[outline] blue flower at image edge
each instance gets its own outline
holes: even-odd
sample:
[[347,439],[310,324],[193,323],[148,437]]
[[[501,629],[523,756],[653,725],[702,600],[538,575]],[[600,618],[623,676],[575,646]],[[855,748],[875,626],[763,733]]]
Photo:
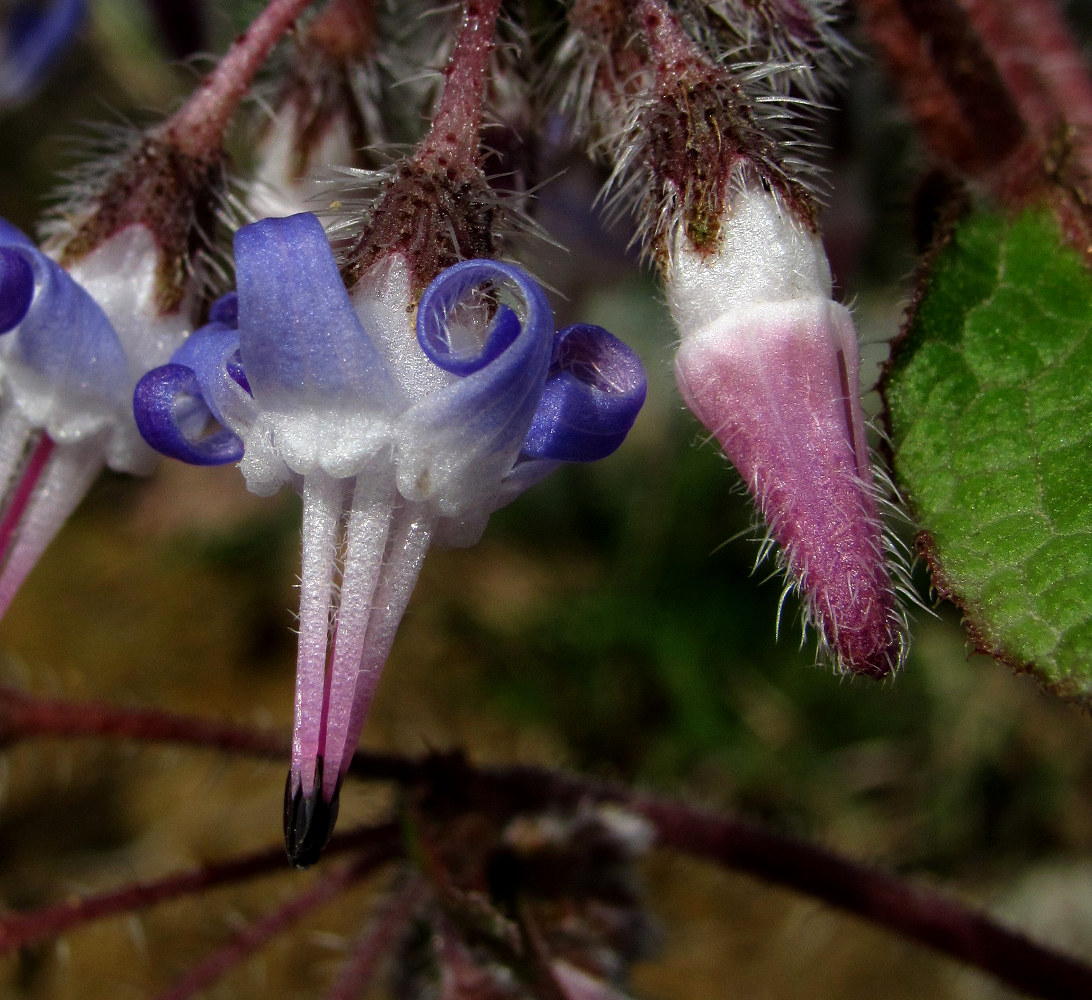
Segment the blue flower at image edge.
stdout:
[[103,410],[123,410],[129,386],[126,353],[112,324],[96,301],[59,265],[39,249],[19,230],[0,218],[0,334],[13,334],[13,339],[3,338],[3,357],[34,374],[53,395],[57,413],[71,408],[74,395]]
[[86,16],[86,0],[54,0],[44,6],[26,2],[16,3],[5,24],[0,27],[0,106],[21,104],[33,96],[74,39]]
[[150,454],[136,433],[129,404],[133,379],[127,354],[111,321],[93,297],[73,277],[16,228],[0,218],[0,616],[40,556],[106,463],[123,471],[140,472]]

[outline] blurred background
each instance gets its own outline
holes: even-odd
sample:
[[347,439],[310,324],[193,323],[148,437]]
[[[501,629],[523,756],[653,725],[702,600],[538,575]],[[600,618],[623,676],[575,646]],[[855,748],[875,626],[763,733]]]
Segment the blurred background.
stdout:
[[[1087,717],[970,649],[950,606],[914,619],[914,650],[903,673],[882,685],[841,680],[815,665],[790,599],[774,642],[780,581],[753,565],[758,543],[737,478],[680,404],[670,370],[674,338],[655,284],[628,253],[625,226],[604,231],[591,202],[603,178],[578,163],[540,193],[538,219],[570,252],[535,244],[521,255],[555,289],[559,324],[579,319],[605,325],[639,350],[650,376],[649,402],[627,444],[607,462],[564,470],[496,516],[477,548],[430,554],[365,730],[364,747],[413,753],[460,747],[481,762],[530,762],[560,766],[729,809],[981,903],[1039,937],[1092,958],[1092,734]],[[152,479],[104,478],[43,559],[0,626],[0,682],[43,694],[164,708],[287,731],[291,720],[299,517],[297,497],[252,498],[234,468],[195,469],[164,461]],[[284,767],[201,752],[104,743],[35,741],[0,754],[0,907],[18,910],[279,843]],[[633,993],[644,998],[985,998],[1005,995],[944,959],[788,892],[658,853],[643,866],[656,945],[634,971]],[[852,301],[866,347],[866,387],[897,329],[914,257],[912,203],[925,163],[877,72],[864,55],[852,69],[844,98],[825,124],[831,187],[825,230],[844,296]],[[84,123],[172,108],[207,63],[175,64],[148,6],[132,0],[98,0],[79,43],[35,101],[0,117],[0,216],[31,231]],[[94,925],[0,963],[0,996],[52,1000],[144,997],[163,988],[246,919],[258,916],[314,878],[287,870],[281,875]],[[321,997],[384,882],[347,894],[229,975],[209,997]],[[203,45],[220,52],[258,3],[212,10]],[[382,815],[386,796],[353,786],[342,799],[344,825]]]

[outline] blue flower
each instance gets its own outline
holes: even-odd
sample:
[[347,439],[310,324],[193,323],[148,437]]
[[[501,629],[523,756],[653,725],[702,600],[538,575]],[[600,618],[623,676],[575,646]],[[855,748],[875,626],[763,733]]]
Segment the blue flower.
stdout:
[[185,321],[179,316],[159,317],[152,304],[156,250],[149,230],[129,226],[67,272],[15,227],[0,219],[0,616],[5,612],[20,584],[105,464],[118,471],[145,472],[154,456],[137,433],[131,412],[131,392],[139,374],[174,349],[185,334]]
[[479,538],[489,515],[565,461],[590,461],[609,454],[622,442],[645,398],[645,378],[636,355],[604,329],[581,325],[556,332],[548,301],[539,285],[516,266],[485,260],[468,260],[446,270],[428,287],[417,305],[415,336],[408,270],[397,255],[372,271],[353,302],[343,284],[320,222],[311,214],[267,220],[239,230],[235,242],[237,293],[218,302],[208,325],[197,331],[170,361],[141,379],[134,398],[138,426],[152,446],[183,461],[212,464],[238,461],[252,491],[266,494],[289,482],[304,494],[303,560],[293,756],[286,794],[286,833],[290,857],[299,865],[313,862],[333,827],[339,786],[355,750],[368,707],[430,542],[469,545]]
[[33,96],[74,38],[86,16],[86,0],[54,0],[44,6],[25,2],[17,3],[0,32],[0,107],[21,104]]

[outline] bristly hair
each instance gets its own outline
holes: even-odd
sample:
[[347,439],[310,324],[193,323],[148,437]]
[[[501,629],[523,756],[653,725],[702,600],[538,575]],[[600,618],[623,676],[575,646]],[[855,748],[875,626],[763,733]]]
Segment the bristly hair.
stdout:
[[484,174],[450,177],[423,169],[410,153],[390,147],[373,151],[373,156],[388,158],[388,165],[376,170],[341,168],[319,181],[324,195],[323,217],[329,222],[328,233],[346,283],[351,287],[376,261],[395,252],[405,253],[414,275],[414,296],[419,295],[438,272],[464,259],[479,258],[503,259],[511,257],[511,245],[519,239],[550,239],[527,212],[527,202],[534,192],[501,190]]
[[457,0],[436,6],[425,0],[376,0],[379,9],[378,32],[383,41],[376,58],[385,98],[380,105],[386,134],[393,143],[412,145],[421,139],[428,126],[430,108],[442,83],[443,68],[449,60],[457,32],[461,6]]
[[[323,185],[336,210],[322,213],[333,220],[329,230],[346,284],[351,288],[376,262],[394,253],[402,253],[410,266],[414,296],[419,295],[442,270],[464,259],[505,257],[508,244],[518,236],[536,236],[542,232],[527,214],[531,165],[520,162],[521,126],[529,127],[531,115],[527,100],[527,81],[518,70],[517,52],[525,51],[526,37],[520,26],[501,17],[495,27],[497,42],[491,48],[486,79],[491,83],[483,92],[473,149],[462,146],[467,141],[434,125],[413,151],[377,170],[341,170]],[[442,107],[442,92],[436,102]]]
[[154,235],[160,252],[156,306],[164,313],[177,309],[188,294],[206,300],[225,290],[233,272],[229,237],[245,217],[238,191],[222,156],[197,162],[156,137],[154,130],[121,121],[88,125],[85,134],[71,142],[80,155],[79,163],[64,173],[39,230],[45,245],[57,253],[62,265],[79,259],[130,224],[145,224]]
[[639,63],[623,57],[633,33],[627,23],[627,6],[619,0],[574,0],[567,14],[567,27],[563,30],[543,79],[543,93],[547,95],[547,108],[563,118],[574,142],[584,142],[594,158],[606,159],[610,149],[604,145],[606,138],[621,133],[629,113],[627,95],[639,92],[645,72]]
[[698,251],[714,252],[719,244],[720,231],[738,194],[755,184],[765,187],[780,201],[790,206],[794,216],[814,226],[815,203],[810,188],[787,170],[777,154],[781,151],[753,115],[753,107],[740,98],[738,88],[725,81],[714,81],[706,85],[679,88],[666,94],[657,94],[635,104],[625,126],[615,143],[620,151],[602,197],[609,222],[629,211],[638,219],[637,239],[642,243],[642,254],[664,266],[669,263],[680,234]]
[[575,133],[586,142],[592,156],[609,161],[613,172],[603,196],[608,215],[634,211],[645,254],[665,265],[681,229],[698,251],[715,250],[721,224],[740,184],[763,183],[806,224],[814,227],[815,203],[823,191],[821,172],[814,164],[813,122],[820,81],[832,76],[825,64],[843,57],[830,29],[832,4],[810,12],[817,36],[832,47],[835,54],[791,64],[780,56],[785,43],[759,28],[765,8],[760,2],[731,38],[716,28],[717,4],[692,3],[679,14],[657,4],[643,14],[614,0],[577,0],[570,16],[570,32],[559,46],[553,79],[556,106],[571,117]]
[[766,67],[773,90],[786,97],[799,97],[808,102],[821,103],[828,99],[840,82],[855,51],[838,29],[845,6],[842,0],[681,0],[681,10],[690,28],[710,52],[731,52],[735,61]]
[[[838,617],[836,609],[820,605],[814,589],[810,585],[809,566],[801,565],[797,553],[780,547],[775,537],[777,530],[776,517],[754,483],[744,484],[755,501],[755,517],[748,533],[759,543],[751,573],[772,558],[773,570],[765,579],[780,576],[783,582],[777,606],[774,634],[780,637],[784,605],[791,594],[799,601],[800,647],[806,646],[813,630],[816,638],[816,663],[830,668],[840,675],[848,676],[860,672],[845,661],[837,646]],[[889,516],[870,517],[878,531],[878,555],[883,559],[894,590],[895,599],[886,616],[886,627],[895,651],[895,658],[885,676],[893,676],[904,664],[910,648],[910,606],[929,614],[935,613],[920,599],[912,579],[916,558],[892,527],[891,520],[910,521],[904,502],[875,452],[870,449],[870,464],[874,480],[867,488],[878,509]]]

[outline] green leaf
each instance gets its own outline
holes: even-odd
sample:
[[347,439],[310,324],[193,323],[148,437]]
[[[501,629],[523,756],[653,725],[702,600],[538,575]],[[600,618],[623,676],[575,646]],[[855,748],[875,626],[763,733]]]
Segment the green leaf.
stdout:
[[890,419],[896,479],[927,535],[924,542],[937,590],[959,604],[977,648],[1039,677],[1054,692],[1092,703],[1092,278],[1080,255],[1064,243],[1051,217],[1028,212],[1013,222],[981,213],[963,222],[937,257],[903,339],[897,344],[883,389]]

